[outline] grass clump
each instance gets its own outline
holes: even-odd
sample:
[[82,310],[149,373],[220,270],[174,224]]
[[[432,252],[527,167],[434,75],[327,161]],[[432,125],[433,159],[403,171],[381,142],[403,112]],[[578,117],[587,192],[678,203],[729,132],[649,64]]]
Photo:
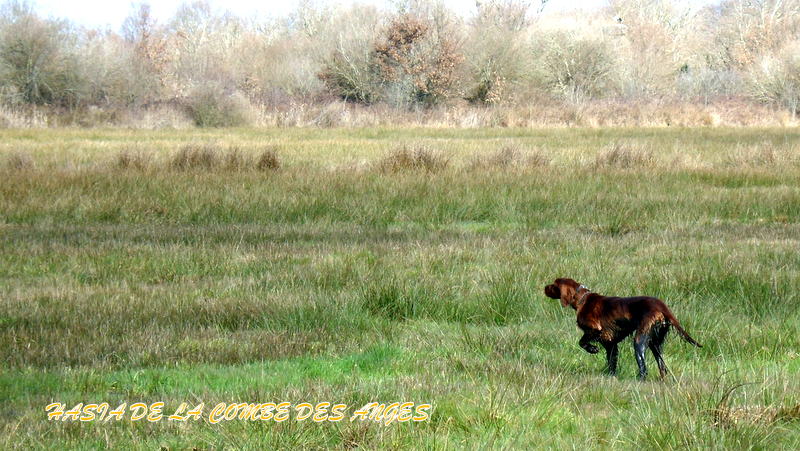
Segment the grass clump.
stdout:
[[142,171],[148,169],[152,163],[152,155],[143,151],[132,148],[125,148],[118,153],[116,157],[116,165],[119,169],[128,170],[130,169]]
[[210,144],[187,144],[182,147],[172,159],[170,164],[171,168],[179,170],[198,169],[204,169],[208,170],[217,168],[220,164],[221,160],[220,156],[220,152],[217,146]]
[[241,147],[234,145],[224,149],[215,144],[186,144],[173,157],[170,163],[170,168],[178,170],[189,170],[193,169],[235,171],[241,171],[255,169],[261,171],[270,171],[279,169],[281,164],[276,152],[273,148],[264,149],[255,159],[250,153],[244,151]]
[[276,170],[281,168],[281,164],[279,159],[275,148],[269,147],[262,150],[256,162],[256,168],[260,171],[271,171]]
[[599,152],[595,157],[594,164],[595,168],[617,168],[621,169],[642,168],[652,167],[656,162],[655,156],[651,150],[643,146],[620,142],[614,142]]
[[246,169],[250,166],[248,157],[238,146],[233,146],[228,148],[226,152],[222,156],[222,165],[224,169],[231,171],[238,171]]
[[431,173],[442,171],[449,166],[449,159],[427,146],[420,145],[414,146],[408,146],[404,145],[393,150],[379,162],[378,166],[381,171],[387,173],[397,173],[413,171],[423,171]]
[[365,310],[374,315],[384,317],[391,320],[399,321],[413,318],[417,316],[421,313],[421,306],[414,293],[408,289],[406,285],[394,279],[366,287],[361,294],[362,304]]
[[748,145],[737,144],[727,156],[727,161],[730,166],[737,167],[767,167],[779,165],[790,165],[800,162],[800,156],[796,148],[784,145],[778,145],[768,142],[764,142]]
[[505,145],[492,154],[476,157],[471,163],[469,168],[473,170],[484,170],[488,169],[507,170],[522,169],[548,166],[550,163],[550,159],[541,149],[531,150],[525,150],[516,145]]
[[35,163],[33,159],[29,154],[25,153],[16,152],[11,154],[8,158],[6,162],[6,168],[11,171],[23,171],[30,170],[35,168]]

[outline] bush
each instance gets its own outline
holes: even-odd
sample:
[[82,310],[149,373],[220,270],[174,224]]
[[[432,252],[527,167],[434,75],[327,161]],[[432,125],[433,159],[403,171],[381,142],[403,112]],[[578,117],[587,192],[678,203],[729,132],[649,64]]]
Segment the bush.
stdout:
[[88,84],[80,72],[81,65],[77,51],[77,35],[66,22],[41,19],[34,14],[28,5],[11,3],[5,23],[0,23],[0,82],[10,88],[4,90],[6,95],[5,103],[24,103],[38,105],[51,105],[68,108],[79,106],[83,101]]
[[456,43],[452,38],[444,35],[443,30],[438,30],[426,19],[407,13],[396,17],[388,28],[384,39],[375,45],[375,53],[378,70],[386,89],[385,96],[387,100],[396,105],[404,105],[416,103],[430,105],[438,103],[455,94],[457,87],[457,69],[463,60]]
[[766,103],[780,106],[789,110],[795,117],[800,110],[800,40],[791,43],[775,56],[765,56],[759,65],[751,71],[749,79],[750,89],[754,98]]
[[207,84],[196,88],[188,98],[186,104],[187,110],[196,125],[202,127],[223,127],[242,126],[251,122],[250,118],[251,106],[248,100],[239,92],[224,89],[218,85]]
[[365,103],[373,103],[380,99],[381,82],[375,58],[374,47],[379,38],[379,17],[374,8],[355,7],[336,17],[334,21],[337,29],[328,31],[328,36],[335,44],[329,54],[323,57],[322,68],[318,75],[328,92],[344,100]]
[[495,0],[479,4],[478,14],[470,25],[468,42],[465,46],[466,80],[468,84],[467,100],[480,103],[495,104],[511,100],[519,86],[523,84],[528,71],[529,59],[526,32],[529,25],[528,16],[530,3],[512,0],[508,1],[499,1]]
[[562,33],[556,33],[541,41],[539,50],[540,56],[538,62],[540,66],[538,76],[548,90],[567,99],[573,99],[585,97],[596,98],[608,97],[616,93],[616,87],[614,79],[615,58],[608,44],[600,39],[588,38],[575,38]]
[[372,59],[357,55],[348,54],[343,49],[337,49],[331,56],[318,76],[323,82],[330,93],[346,101],[354,101],[367,104],[375,102],[379,97],[379,80]]

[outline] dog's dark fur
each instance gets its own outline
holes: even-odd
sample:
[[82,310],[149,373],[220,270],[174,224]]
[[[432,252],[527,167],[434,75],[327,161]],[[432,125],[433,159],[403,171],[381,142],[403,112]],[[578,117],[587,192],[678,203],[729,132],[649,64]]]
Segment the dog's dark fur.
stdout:
[[652,297],[608,297],[592,292],[571,278],[560,278],[545,287],[545,293],[548,297],[560,300],[563,307],[569,306],[577,311],[577,325],[584,333],[579,342],[580,347],[593,355],[600,350],[590,342],[598,342],[604,346],[607,356],[607,370],[612,375],[616,375],[618,343],[634,332],[634,351],[639,370],[639,379],[645,379],[647,372],[645,361],[645,350],[649,346],[657,362],[661,379],[667,374],[667,369],[662,357],[662,345],[671,325],[688,342],[696,346],[702,347],[687,334],[663,301]]

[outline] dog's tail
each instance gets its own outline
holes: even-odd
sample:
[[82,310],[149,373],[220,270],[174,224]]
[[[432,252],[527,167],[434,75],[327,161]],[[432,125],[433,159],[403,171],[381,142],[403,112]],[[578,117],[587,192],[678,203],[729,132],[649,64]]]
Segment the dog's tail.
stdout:
[[680,324],[676,318],[672,313],[672,312],[666,309],[665,313],[668,320],[673,325],[676,330],[682,337],[685,340],[689,343],[694,345],[698,347],[702,347],[702,345],[697,342],[682,328]]

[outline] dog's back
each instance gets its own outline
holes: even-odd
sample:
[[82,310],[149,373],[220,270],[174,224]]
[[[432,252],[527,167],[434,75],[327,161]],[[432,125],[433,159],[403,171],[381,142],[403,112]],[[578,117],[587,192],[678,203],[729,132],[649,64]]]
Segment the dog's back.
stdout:
[[[602,333],[609,341],[621,341],[632,333],[637,331],[645,333],[655,326],[662,323],[668,323],[673,326],[686,341],[696,346],[701,347],[682,327],[674,315],[663,301],[657,298],[645,296],[623,297],[603,296],[592,292],[578,311],[578,324],[593,325],[599,325]],[[613,334],[613,338],[609,335]]]

